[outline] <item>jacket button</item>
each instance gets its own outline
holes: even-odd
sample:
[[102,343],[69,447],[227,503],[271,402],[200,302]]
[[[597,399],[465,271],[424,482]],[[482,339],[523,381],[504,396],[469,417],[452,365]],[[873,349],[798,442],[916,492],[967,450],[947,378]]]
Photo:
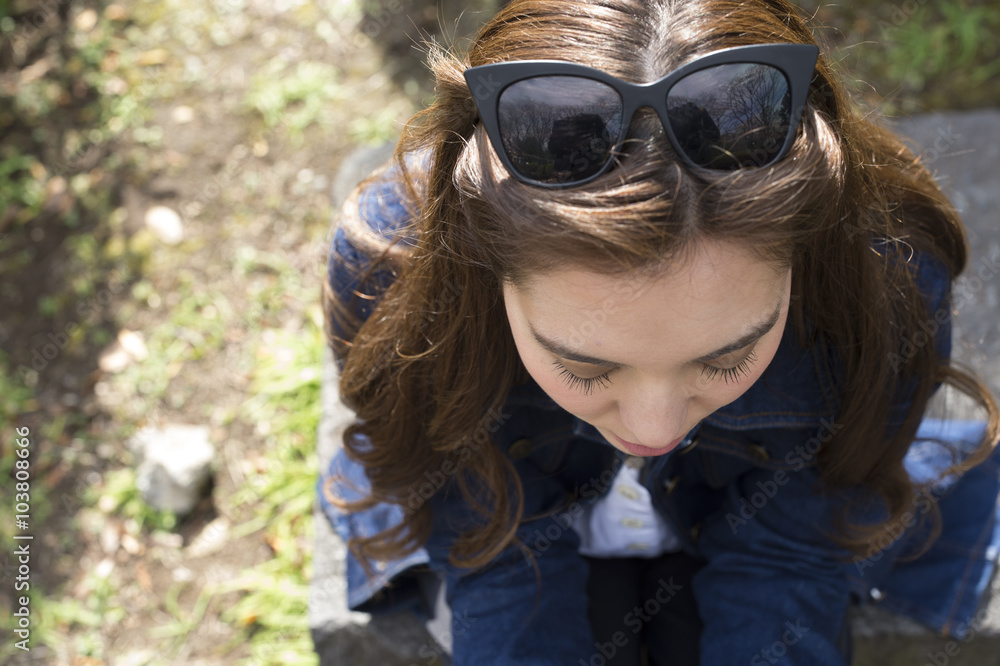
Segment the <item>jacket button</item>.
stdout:
[[873,602],[877,603],[883,600],[886,595],[883,591],[876,587],[874,587],[869,590],[869,594]]
[[668,480],[663,483],[663,488],[666,495],[671,495],[674,491],[678,484],[680,479],[679,475],[675,475],[675,476]]
[[693,542],[697,542],[698,538],[700,534],[701,526],[701,522],[694,524],[690,531],[690,537]]
[[691,439],[689,443],[681,448],[679,452],[681,454],[685,454],[689,452],[695,448],[698,444],[700,440],[698,434]]
[[532,443],[530,439],[522,438],[515,441],[510,447],[508,453],[511,458],[515,460],[519,460],[525,458],[531,453],[532,447]]
[[770,456],[767,450],[762,446],[758,444],[753,444],[749,446],[751,453],[756,460],[763,462],[770,460]]
[[640,497],[638,491],[630,486],[626,485],[618,485],[617,489],[620,494],[630,500],[636,500]]

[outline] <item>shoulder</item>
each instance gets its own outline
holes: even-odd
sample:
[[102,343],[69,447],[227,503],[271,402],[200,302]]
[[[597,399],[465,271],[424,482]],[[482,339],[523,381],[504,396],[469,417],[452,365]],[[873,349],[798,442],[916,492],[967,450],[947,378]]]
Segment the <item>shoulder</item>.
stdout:
[[[398,165],[391,161],[370,175],[349,194],[338,213],[328,255],[324,301],[335,332],[340,331],[335,315],[345,309],[361,321],[367,320],[379,297],[394,281],[416,241],[416,206]],[[420,155],[407,159],[407,168],[411,175],[418,172],[424,160]]]
[[[946,262],[931,252],[916,250],[905,244],[896,244],[896,249],[887,253],[887,261],[900,261],[905,263],[922,298],[925,310],[918,314],[919,323],[916,329],[911,328],[902,332],[899,347],[887,360],[894,369],[917,349],[929,345],[934,345],[937,355],[944,360],[951,357],[951,321],[955,304],[952,300],[953,275]],[[880,246],[873,246],[877,251]]]
[[945,300],[950,292],[953,277],[948,266],[943,259],[929,251],[916,249],[901,241],[891,242],[884,239],[880,239],[872,244],[872,251],[889,262],[902,262],[908,267],[919,290],[929,304]]
[[[338,258],[358,266],[372,262],[386,252],[393,258],[405,252],[405,246],[410,245],[415,241],[414,223],[416,206],[407,190],[401,169],[393,160],[376,170],[357,186],[346,199],[338,213],[331,251],[331,267]],[[419,164],[415,158],[406,160],[411,171]],[[402,244],[403,248],[396,250],[394,246]]]

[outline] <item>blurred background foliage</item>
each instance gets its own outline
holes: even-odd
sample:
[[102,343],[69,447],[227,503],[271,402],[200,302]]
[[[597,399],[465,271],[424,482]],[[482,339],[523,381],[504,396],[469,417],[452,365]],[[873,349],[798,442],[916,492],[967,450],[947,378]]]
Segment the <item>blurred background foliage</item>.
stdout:
[[[0,0],[0,476],[0,504],[10,507],[15,425],[32,428],[32,524],[45,533],[33,562],[32,609],[39,621],[32,641],[51,663],[101,664],[128,647],[136,663],[181,663],[194,654],[223,663],[313,663],[304,612],[310,567],[322,327],[317,298],[331,213],[330,184],[340,162],[354,147],[393,140],[405,118],[429,100],[431,88],[416,41],[434,36],[459,43],[495,6],[494,0],[284,0],[266,3],[247,0],[101,2],[97,0]],[[1000,3],[970,0],[832,3],[802,0],[801,6],[851,86],[889,116],[1000,105]],[[227,471],[207,510],[185,520],[149,509],[138,496],[126,441],[138,427],[164,419],[209,423]],[[167,562],[224,518],[233,548],[200,558],[194,574],[152,572],[151,553]],[[167,244],[142,222],[144,211],[161,202],[179,209],[186,223],[183,241]],[[9,621],[11,561],[0,554],[0,616]],[[23,658],[6,643],[0,650],[4,664]],[[0,542],[9,545],[14,527],[0,521]],[[232,559],[239,574],[211,577]],[[134,637],[121,629],[136,621]]]
[[1000,42],[995,38],[1000,30],[1000,3],[995,0],[949,0],[942,2],[923,0],[902,0],[891,2],[864,0],[836,3],[802,0],[798,4],[808,15],[813,16],[816,33],[826,44],[849,80],[854,81],[856,90],[869,89],[880,101],[881,110],[890,115],[950,109],[963,110],[1000,105]]

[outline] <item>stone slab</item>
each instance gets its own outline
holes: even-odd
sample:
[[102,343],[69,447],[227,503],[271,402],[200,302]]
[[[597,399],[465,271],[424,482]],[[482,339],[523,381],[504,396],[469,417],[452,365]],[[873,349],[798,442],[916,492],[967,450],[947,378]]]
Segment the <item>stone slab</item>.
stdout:
[[920,156],[962,216],[967,232],[970,249],[967,268],[955,283],[955,304],[953,340],[953,357],[958,361],[970,365],[991,389],[995,396],[1000,396],[1000,109],[986,109],[973,111],[923,115],[894,122],[894,127]]
[[[953,357],[958,361],[970,365],[996,396],[1000,396],[1000,109],[923,115],[895,121],[893,125],[930,170],[963,217],[971,249],[966,270],[956,283],[953,340]],[[994,577],[990,593],[984,604],[987,613],[982,626],[968,642],[956,641],[939,636],[914,622],[873,605],[856,609],[851,620],[855,639],[855,666],[922,666],[926,664],[960,666],[1000,666],[1000,578]],[[936,399],[935,411],[955,417],[976,417],[976,412],[965,402],[946,390]]]

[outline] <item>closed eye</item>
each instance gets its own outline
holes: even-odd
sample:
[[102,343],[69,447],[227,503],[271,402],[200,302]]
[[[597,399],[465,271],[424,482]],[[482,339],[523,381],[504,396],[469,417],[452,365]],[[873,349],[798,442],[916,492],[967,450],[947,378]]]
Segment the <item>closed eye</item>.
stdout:
[[559,375],[570,388],[574,388],[579,390],[589,396],[596,387],[605,388],[610,384],[609,376],[610,370],[596,377],[590,378],[583,378],[573,373],[560,362],[556,361],[552,364],[560,370]]
[[[752,367],[757,360],[754,348],[747,355],[734,366],[720,367],[706,363],[702,363],[702,375],[711,380],[721,381],[726,384],[737,383],[743,378],[749,375]],[[581,377],[572,372],[560,361],[556,361],[552,363],[559,371],[559,375],[567,386],[587,395],[592,394],[594,390],[607,388],[611,383],[609,375],[613,370],[609,370],[600,375],[590,378]]]
[[721,380],[728,384],[732,381],[733,383],[737,383],[744,377],[749,375],[751,368],[757,360],[755,349],[751,350],[744,359],[734,366],[722,368],[707,364],[703,364],[703,375],[710,380]]

